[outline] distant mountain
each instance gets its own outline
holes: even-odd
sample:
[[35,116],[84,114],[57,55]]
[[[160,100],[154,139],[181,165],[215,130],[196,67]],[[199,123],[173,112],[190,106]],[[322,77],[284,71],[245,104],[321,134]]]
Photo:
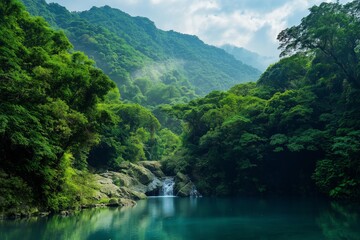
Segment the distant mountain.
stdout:
[[226,44],[220,47],[223,49],[228,53],[232,55],[238,60],[244,63],[262,71],[262,72],[266,70],[269,65],[274,63],[278,61],[278,59],[274,57],[270,57],[262,56],[254,52],[252,52],[244,48]]
[[146,105],[153,106],[164,103],[181,102],[187,101],[199,95],[204,95],[214,90],[225,90],[238,83],[257,80],[260,75],[260,71],[243,63],[221,49],[205,44],[195,36],[183,34],[172,31],[163,31],[156,28],[154,23],[147,18],[139,17],[133,17],[119,10],[107,6],[99,8],[95,7],[83,12],[69,12],[66,8],[54,3],[48,4],[43,0],[23,0],[29,12],[35,15],[43,16],[53,27],[63,29],[73,44],[75,49],[83,51],[96,61],[97,65],[117,83],[123,98],[128,100]]

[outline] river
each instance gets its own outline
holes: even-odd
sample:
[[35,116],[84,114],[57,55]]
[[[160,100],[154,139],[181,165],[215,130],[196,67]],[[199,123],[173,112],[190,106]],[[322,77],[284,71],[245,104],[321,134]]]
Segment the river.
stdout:
[[25,239],[37,240],[41,239],[52,240],[58,239],[77,240],[113,240],[117,239],[126,240],[197,240],[206,239],[223,240],[227,239],[293,240],[335,240],[339,239],[350,240],[360,240],[360,212],[359,205],[343,204],[319,200],[279,199],[235,198],[190,198],[158,197],[140,201],[135,208],[107,208],[86,210],[68,217],[55,216],[7,221],[0,221],[0,240]]

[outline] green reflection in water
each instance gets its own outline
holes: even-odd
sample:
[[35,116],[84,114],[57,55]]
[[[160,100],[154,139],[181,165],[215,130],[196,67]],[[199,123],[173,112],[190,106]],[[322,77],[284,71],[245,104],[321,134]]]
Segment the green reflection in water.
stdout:
[[360,236],[359,231],[360,231],[359,218],[360,208],[358,205],[350,204],[341,204],[336,202],[332,202],[329,209],[321,213],[317,221],[321,228],[326,239],[333,240],[359,240]]
[[360,239],[359,209],[352,205],[342,205],[338,203],[333,203],[317,201],[275,199],[267,200],[256,199],[182,198],[153,198],[139,202],[135,208],[110,208],[87,210],[69,217],[55,216],[44,218],[0,222],[0,239],[10,240],[15,239],[86,239],[90,240],[101,239],[128,239],[135,240],[140,239],[175,240],[208,239],[259,239],[263,240],[272,239],[300,240],[342,239],[355,240]]

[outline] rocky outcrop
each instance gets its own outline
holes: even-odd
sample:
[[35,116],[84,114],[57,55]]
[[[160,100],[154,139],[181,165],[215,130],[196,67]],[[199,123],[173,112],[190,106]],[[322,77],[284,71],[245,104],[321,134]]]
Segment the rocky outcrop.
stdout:
[[161,163],[157,161],[142,161],[138,163],[140,164],[138,165],[142,166],[147,169],[151,171],[157,178],[161,178],[165,177],[165,174],[163,173]]
[[[96,200],[109,201],[112,199],[121,199],[119,198],[138,200],[146,198],[147,195],[157,195],[162,185],[162,181],[159,179],[165,176],[161,169],[161,165],[159,162],[151,161],[144,161],[137,164],[127,162],[123,162],[120,166],[119,172],[108,171],[103,173],[95,174],[95,180],[98,185],[98,189],[95,196]],[[114,205],[114,200],[112,200],[112,205]]]
[[98,186],[98,190],[96,194],[95,193],[95,198],[98,200],[106,199],[119,198],[124,198],[138,200],[147,198],[146,197],[146,195],[142,192],[137,191],[134,189],[124,186],[120,186],[115,184],[113,177],[117,175],[117,173],[113,172],[109,172],[105,174],[96,174],[95,177],[95,181],[97,182]]
[[201,196],[199,192],[196,189],[195,185],[190,179],[188,176],[179,172],[179,173],[176,174],[175,179],[175,195],[181,197],[186,197],[193,196],[197,197]]
[[[91,208],[111,206],[132,206],[136,205],[135,200],[139,200],[147,198],[147,196],[154,196],[159,195],[163,182],[166,177],[161,168],[161,164],[156,161],[143,161],[138,163],[124,162],[122,163],[118,172],[110,171],[99,173],[93,175],[93,181],[96,183],[90,188],[93,188],[94,194],[88,197],[86,204],[76,207],[76,209],[83,208]],[[187,175],[178,172],[174,178],[175,182],[174,195],[182,197],[186,197],[194,195],[195,186]],[[45,209],[32,208],[24,206],[22,207],[15,207],[4,212],[0,212],[0,219],[7,217],[18,218],[18,217],[35,216],[45,216],[51,213]],[[70,215],[75,208],[73,209],[65,209],[59,213],[65,216]],[[0,172],[0,179],[5,183],[9,176]],[[0,206],[4,195],[4,192],[0,197]]]

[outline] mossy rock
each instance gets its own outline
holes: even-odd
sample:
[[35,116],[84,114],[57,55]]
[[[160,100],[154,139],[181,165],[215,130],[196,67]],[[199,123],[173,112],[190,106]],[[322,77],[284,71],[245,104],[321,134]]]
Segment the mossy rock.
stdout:
[[132,199],[137,200],[146,199],[147,197],[144,193],[138,192],[131,189],[125,187],[121,187],[119,190],[121,197],[124,198]]
[[178,182],[182,182],[186,183],[190,181],[190,178],[186,175],[180,172],[178,172],[175,177],[175,181]]
[[120,198],[119,200],[118,198],[118,202],[120,206],[135,206],[136,204],[136,202],[134,200],[130,199]]
[[155,175],[149,170],[142,166],[134,164],[131,164],[131,168],[128,173],[132,173],[133,176],[141,183],[145,185],[150,184],[148,183],[152,182],[155,177]]
[[178,196],[182,197],[186,197],[190,196],[192,191],[195,187],[195,186],[192,182],[188,176],[182,173],[178,172],[175,177],[175,186],[174,191],[175,189],[175,195]]
[[162,170],[162,166],[160,162],[158,161],[142,161],[138,164],[149,170],[158,178],[162,178],[166,176]]

